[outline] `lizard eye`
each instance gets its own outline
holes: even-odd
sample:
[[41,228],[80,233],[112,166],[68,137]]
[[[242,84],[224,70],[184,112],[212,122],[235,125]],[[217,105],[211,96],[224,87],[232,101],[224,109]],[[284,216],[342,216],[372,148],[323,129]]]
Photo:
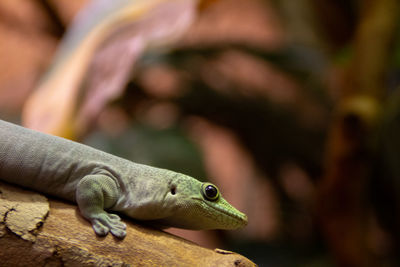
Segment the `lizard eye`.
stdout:
[[202,188],[202,193],[204,197],[208,200],[212,201],[216,201],[219,197],[219,192],[218,188],[214,185],[210,183],[203,183]]

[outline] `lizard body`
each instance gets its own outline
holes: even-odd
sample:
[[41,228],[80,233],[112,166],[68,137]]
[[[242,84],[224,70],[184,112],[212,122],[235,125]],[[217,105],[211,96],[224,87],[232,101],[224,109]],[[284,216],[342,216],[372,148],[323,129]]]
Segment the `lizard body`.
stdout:
[[210,183],[203,183],[189,176],[171,171],[140,164],[109,154],[85,145],[62,138],[42,133],[0,120],[0,179],[8,182],[26,187],[71,201],[76,202],[82,215],[91,222],[95,232],[99,235],[105,235],[109,232],[118,237],[123,238],[126,234],[125,225],[117,215],[107,212],[116,211],[138,220],[145,220],[157,226],[164,227],[176,227],[190,229],[235,229],[247,225],[247,217],[228,203],[219,193],[218,189]]

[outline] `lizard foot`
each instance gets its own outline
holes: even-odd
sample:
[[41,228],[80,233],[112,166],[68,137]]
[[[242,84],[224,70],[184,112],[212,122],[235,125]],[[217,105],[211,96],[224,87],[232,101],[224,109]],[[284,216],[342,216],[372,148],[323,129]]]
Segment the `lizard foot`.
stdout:
[[92,220],[91,218],[92,226],[96,234],[100,236],[104,236],[108,234],[108,232],[110,232],[116,237],[120,238],[124,238],[126,235],[126,224],[122,222],[121,221],[120,217],[118,215],[105,213],[102,213],[95,216],[93,216]]

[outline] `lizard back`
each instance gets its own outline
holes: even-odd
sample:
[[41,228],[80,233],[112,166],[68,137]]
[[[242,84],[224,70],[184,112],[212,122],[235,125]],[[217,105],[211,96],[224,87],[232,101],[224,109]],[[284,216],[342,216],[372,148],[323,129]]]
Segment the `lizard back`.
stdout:
[[93,174],[106,171],[113,175],[118,176],[132,164],[131,162],[85,145],[62,138],[42,133],[0,120],[0,179],[11,183],[20,185],[53,195],[74,201],[76,184],[87,174]]

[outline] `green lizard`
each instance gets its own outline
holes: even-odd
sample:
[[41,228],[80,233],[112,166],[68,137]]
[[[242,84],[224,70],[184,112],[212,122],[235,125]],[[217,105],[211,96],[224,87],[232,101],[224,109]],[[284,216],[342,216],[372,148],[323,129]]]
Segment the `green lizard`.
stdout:
[[190,229],[236,229],[247,225],[247,217],[228,203],[221,195],[215,185],[208,183],[203,183],[189,176],[171,171],[134,163],[130,161],[73,141],[35,131],[4,121],[0,120],[0,179],[11,183],[16,184],[68,200],[76,202],[83,217],[90,221],[96,234],[103,236],[111,232],[115,237],[123,238],[126,234],[126,225],[121,221],[119,216],[107,211],[116,211],[138,220],[144,220],[158,227],[176,227]]

